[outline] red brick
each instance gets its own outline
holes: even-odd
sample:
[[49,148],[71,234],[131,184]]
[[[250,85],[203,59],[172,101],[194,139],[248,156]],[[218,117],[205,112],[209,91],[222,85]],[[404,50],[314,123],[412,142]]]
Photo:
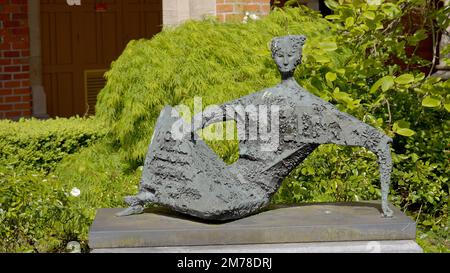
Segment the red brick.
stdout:
[[14,89],[13,92],[15,95],[27,94],[31,93],[29,88],[23,88],[21,89]]
[[0,104],[0,110],[4,111],[7,110],[12,110],[13,108],[13,106],[9,104]]
[[6,103],[18,102],[21,102],[22,101],[22,97],[20,96],[11,96],[9,97],[5,97],[4,100]]
[[28,17],[26,13],[18,13],[16,14],[12,14],[12,19],[15,20],[26,20]]
[[4,87],[8,88],[12,88],[19,87],[21,86],[21,82],[19,81],[7,81],[9,82],[4,82]]
[[21,70],[21,66],[7,66],[3,68],[4,72],[20,72]]
[[13,4],[26,5],[27,4],[27,0],[13,0],[11,1],[12,3]]
[[30,81],[28,80],[26,81],[22,81],[21,86],[24,87],[30,87]]
[[270,5],[261,5],[261,12],[266,13],[266,14],[270,12],[271,8]]
[[5,28],[9,28],[20,27],[21,25],[21,21],[8,21],[10,20],[4,22],[4,26]]
[[21,68],[22,72],[26,72],[30,70],[30,66],[28,65],[22,65],[22,70]]
[[27,42],[23,42],[23,41],[21,42],[15,42],[11,44],[13,50],[14,48],[14,50],[21,49],[29,49],[29,43]]
[[31,108],[31,103],[29,102],[25,103],[19,103],[14,105],[14,109],[17,110],[27,110]]
[[0,64],[1,66],[10,65],[11,63],[11,59],[0,59]]
[[28,95],[22,96],[21,99],[22,102],[30,102],[32,100],[32,96],[30,94]]
[[4,53],[3,51],[3,56],[9,58],[19,57],[20,56],[20,52],[18,51],[5,51]]
[[27,27],[20,27],[18,28],[12,28],[11,33],[14,35],[24,35],[28,34],[28,30],[29,31]]
[[216,10],[217,8],[217,13],[232,12],[234,11],[234,5],[230,4],[219,4],[218,6],[217,4]]
[[30,117],[32,113],[31,114],[31,110],[25,110],[27,111],[22,111],[21,116],[28,117]]
[[6,112],[5,115],[6,118],[11,118],[20,117],[22,113],[21,111],[16,111],[12,112]]
[[29,73],[23,73],[19,74],[14,74],[14,76],[13,76],[15,80],[18,79],[29,79]]
[[259,12],[260,10],[260,5],[250,4],[245,6],[245,11],[252,12]]
[[11,80],[11,78],[12,78],[10,74],[0,74],[0,80],[5,81]]
[[23,57],[29,57],[30,55],[30,50],[22,50],[21,55]]
[[12,43],[8,42],[5,41],[4,43],[0,44],[0,50],[9,50],[7,51],[11,50],[11,44]]
[[1,9],[2,13],[11,14],[16,14],[21,12],[20,6],[16,5],[6,5]]
[[234,11],[237,12],[241,13],[242,12],[246,10],[245,7],[247,6],[244,4],[235,4],[234,7]]
[[5,90],[0,90],[0,96],[9,95],[10,95],[14,92],[13,91],[12,89],[3,89]]
[[14,64],[28,64],[29,62],[30,61],[26,58],[22,58],[18,59],[13,59],[12,62]]

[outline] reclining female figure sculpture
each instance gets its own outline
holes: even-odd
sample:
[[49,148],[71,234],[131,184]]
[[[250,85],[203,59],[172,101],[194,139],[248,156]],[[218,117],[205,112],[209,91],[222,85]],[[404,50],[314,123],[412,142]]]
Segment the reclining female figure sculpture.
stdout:
[[[272,56],[278,67],[282,80],[280,84],[221,105],[222,114],[205,111],[194,118],[191,132],[180,139],[173,138],[173,124],[181,121],[175,110],[168,106],[163,109],[157,122],[145,162],[139,192],[136,196],[129,196],[124,200],[131,206],[117,215],[122,216],[141,213],[146,203],[154,203],[168,207],[178,212],[205,219],[222,220],[238,219],[254,213],[267,205],[273,195],[279,188],[284,178],[321,144],[331,143],[340,145],[364,147],[377,155],[380,173],[382,209],[384,217],[391,217],[393,213],[388,206],[388,197],[392,164],[389,144],[393,141],[383,133],[348,114],[341,112],[333,105],[310,93],[297,84],[293,76],[296,66],[302,62],[302,48],[306,38],[300,34],[273,38],[271,46]],[[194,132],[214,123],[229,120],[235,120],[240,128],[239,124],[250,123],[257,124],[251,128],[261,128],[261,118],[236,112],[231,114],[227,110],[237,105],[278,106],[278,120],[271,120],[279,125],[277,139],[256,139],[239,139],[239,159],[231,165],[226,165]],[[246,132],[239,132],[240,136],[248,134],[249,127],[244,126]],[[271,149],[263,148],[263,145],[272,145]]]

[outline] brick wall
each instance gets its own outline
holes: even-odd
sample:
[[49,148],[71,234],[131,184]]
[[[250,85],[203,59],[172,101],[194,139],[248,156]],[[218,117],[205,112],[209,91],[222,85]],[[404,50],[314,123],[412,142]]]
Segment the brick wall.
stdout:
[[270,0],[216,0],[216,13],[219,20],[223,22],[238,21],[242,21],[243,17],[244,17],[246,12],[253,14],[255,14],[260,17],[266,15],[270,12]]
[[27,0],[0,0],[0,119],[8,118],[12,119],[16,119],[20,117],[30,117],[32,113],[30,79],[29,69],[30,71],[29,60],[30,53],[29,46],[29,36],[27,6]]

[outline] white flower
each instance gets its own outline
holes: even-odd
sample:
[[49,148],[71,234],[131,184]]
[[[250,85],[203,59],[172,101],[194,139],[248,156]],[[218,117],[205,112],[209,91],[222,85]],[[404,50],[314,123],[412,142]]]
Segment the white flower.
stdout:
[[250,17],[250,19],[254,20],[258,20],[259,18],[256,14],[252,14],[248,17]]
[[81,193],[81,192],[78,188],[74,187],[71,191],[70,194],[75,197],[78,197]]

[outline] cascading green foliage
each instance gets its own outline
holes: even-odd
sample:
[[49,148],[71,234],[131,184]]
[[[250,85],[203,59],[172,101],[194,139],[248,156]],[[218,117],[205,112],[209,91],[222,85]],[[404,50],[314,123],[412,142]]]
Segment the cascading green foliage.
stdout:
[[[142,163],[150,138],[153,126],[163,106],[184,104],[192,108],[194,96],[202,97],[203,105],[218,104],[276,84],[280,78],[270,55],[270,41],[275,36],[302,33],[308,36],[308,44],[319,44],[333,36],[329,31],[330,23],[308,10],[301,11],[294,9],[285,12],[275,12],[263,20],[251,21],[247,24],[235,23],[222,24],[213,20],[193,21],[172,29],[167,29],[150,40],[132,41],[106,75],[108,80],[105,88],[101,91],[96,109],[99,117],[107,121],[111,128],[111,137],[118,142],[125,158],[132,162]],[[305,56],[315,53],[305,47]]]

